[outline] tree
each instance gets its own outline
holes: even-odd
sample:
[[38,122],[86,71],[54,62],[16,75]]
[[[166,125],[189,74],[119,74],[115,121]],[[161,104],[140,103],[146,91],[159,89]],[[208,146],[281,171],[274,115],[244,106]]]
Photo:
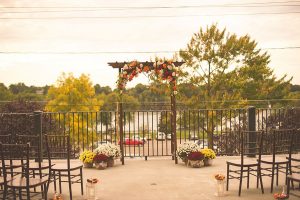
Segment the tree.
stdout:
[[186,63],[187,69],[193,72],[188,78],[189,82],[199,87],[200,90],[198,96],[198,101],[206,101],[210,103],[204,106],[209,109],[217,105],[211,101],[222,101],[217,104],[223,107],[227,105],[223,103],[227,100],[239,99],[243,100],[247,99],[276,98],[280,98],[287,94],[290,80],[285,80],[286,76],[276,79],[272,71],[269,67],[270,57],[267,53],[257,49],[257,43],[247,35],[239,37],[235,34],[227,33],[225,28],[220,31],[215,24],[205,30],[201,28],[199,32],[194,34],[186,49],[180,50],[180,55]]
[[108,94],[112,92],[112,89],[108,86],[102,87],[98,84],[94,85],[94,87],[96,96],[97,95],[103,93],[107,95]]
[[[270,61],[270,56],[266,53],[257,48],[257,43],[247,35],[239,37],[235,34],[227,33],[225,28],[222,30],[218,30],[217,25],[213,25],[204,30],[201,27],[199,32],[194,34],[186,49],[180,50],[180,55],[186,63],[186,70],[192,73],[187,78],[188,82],[198,87],[197,102],[206,102],[203,107],[208,109],[215,108],[217,105],[223,107],[233,106],[238,107],[244,105],[247,99],[274,98],[280,98],[288,94],[290,80],[285,81],[286,76],[276,79],[268,65]],[[210,146],[212,147],[212,137],[215,124],[206,123],[206,130]],[[233,100],[238,100],[242,100],[239,102],[227,103]],[[208,112],[208,116],[213,115],[213,112]]]
[[[83,74],[78,78],[74,77],[71,73],[67,75],[63,73],[57,81],[56,85],[52,86],[49,88],[47,97],[49,101],[46,106],[46,111],[57,112],[64,112],[60,115],[56,115],[57,124],[61,125],[61,122],[64,122],[64,129],[69,132],[73,143],[71,144],[76,144],[81,147],[80,142],[88,148],[92,140],[91,138],[96,139],[96,128],[95,124],[93,124],[96,120],[96,116],[93,112],[99,111],[102,104],[102,102],[97,99],[95,95],[95,91],[89,76]],[[75,114],[69,113],[71,112],[78,112]]]
[[8,89],[3,83],[0,83],[0,101],[8,101],[12,99],[12,94]]
[[68,112],[73,111],[99,111],[102,104],[102,102],[98,101],[95,95],[95,91],[90,80],[89,76],[83,74],[78,78],[76,78],[71,74],[66,75],[64,72],[57,81],[56,85],[49,88],[47,97],[48,101],[46,108],[47,111],[57,112],[62,111]]
[[27,86],[23,83],[16,83],[18,84],[13,84],[9,85],[9,90],[14,94],[18,94],[26,91],[27,89],[28,91],[28,86]]

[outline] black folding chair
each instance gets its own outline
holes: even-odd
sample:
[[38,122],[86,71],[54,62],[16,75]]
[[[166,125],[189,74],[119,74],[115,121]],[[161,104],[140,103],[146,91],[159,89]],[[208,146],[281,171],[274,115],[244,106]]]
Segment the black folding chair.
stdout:
[[59,185],[59,190],[61,194],[62,192],[62,184],[63,182],[67,182],[69,186],[69,190],[70,200],[72,200],[72,184],[76,183],[80,183],[81,185],[81,193],[83,196],[83,175],[82,171],[83,165],[78,163],[71,163],[70,160],[71,148],[70,143],[70,139],[69,135],[45,135],[46,140],[46,144],[50,162],[50,164],[52,164],[54,159],[62,159],[66,161],[65,163],[55,163],[55,164],[51,169],[52,175],[54,182],[54,190],[57,191],[56,188],[56,182],[58,179]]
[[[40,193],[42,199],[47,199],[47,187],[48,179],[40,178],[33,178],[29,176],[29,154],[30,144],[0,144],[0,154],[2,162],[3,177],[4,183],[4,190],[3,199],[8,199],[11,195],[15,200],[17,196],[22,199],[25,191],[26,197],[25,199],[29,200],[33,197]],[[38,187],[42,188],[40,192],[36,192],[36,188],[40,188]],[[34,189],[34,191],[31,190]]]
[[[292,195],[300,198],[300,130],[296,131],[295,130],[291,144],[290,152],[289,155],[288,159],[289,163],[289,173],[287,177],[287,193],[288,195]],[[298,194],[290,192],[292,185],[292,189],[295,190],[294,183],[295,182],[299,183],[298,188]]]
[[[263,132],[259,131],[242,131],[240,134],[240,152],[241,156],[239,160],[230,160],[226,162],[227,166],[227,184],[226,189],[228,192],[229,186],[229,179],[239,179],[239,188],[238,195],[241,196],[242,182],[243,178],[247,178],[247,190],[249,187],[249,183],[250,175],[256,176],[256,185],[257,189],[260,181],[260,184],[262,193],[264,193],[263,182],[262,182],[260,161],[261,159],[261,148],[262,144]],[[258,156],[258,158],[247,158],[246,156],[254,157]],[[250,137],[256,138],[253,142]]]
[[279,173],[284,173],[286,178],[288,174],[288,170],[289,162],[287,158],[286,160],[286,157],[289,153],[291,142],[292,137],[295,130],[293,129],[275,129],[271,131],[271,136],[270,134],[268,138],[264,137],[268,140],[271,141],[272,146],[270,150],[272,156],[262,156],[261,160],[261,164],[262,176],[266,176],[271,178],[271,193],[273,193],[274,182],[275,176],[276,178],[276,186],[278,186]]

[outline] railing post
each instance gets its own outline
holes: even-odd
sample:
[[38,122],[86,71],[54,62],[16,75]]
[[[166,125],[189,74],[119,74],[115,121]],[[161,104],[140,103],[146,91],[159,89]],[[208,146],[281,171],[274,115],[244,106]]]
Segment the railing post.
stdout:
[[256,150],[255,147],[256,137],[256,133],[253,131],[256,131],[256,108],[254,106],[250,106],[248,109],[248,132],[249,130],[248,140],[250,143],[250,147],[249,145],[250,151],[251,156],[247,156],[250,157],[255,157]]
[[36,162],[42,162],[43,160],[43,142],[42,125],[42,118],[43,112],[41,111],[34,111],[34,134],[38,136],[39,136],[38,146],[39,146],[38,158],[35,159]]

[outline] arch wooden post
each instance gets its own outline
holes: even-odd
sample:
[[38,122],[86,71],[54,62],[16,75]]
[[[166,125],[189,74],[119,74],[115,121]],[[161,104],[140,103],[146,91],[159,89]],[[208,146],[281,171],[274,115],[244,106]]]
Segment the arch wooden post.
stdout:
[[[121,159],[122,165],[124,165],[125,164],[124,159],[124,151],[123,136],[123,132],[124,134],[123,129],[123,103],[122,94],[123,93],[119,94],[118,110],[119,126],[120,142]],[[119,68],[119,75],[121,72],[121,68]]]
[[177,142],[176,125],[176,98],[174,94],[171,94],[171,126],[172,132],[171,137],[172,144],[171,142],[172,159],[175,160],[175,164],[178,164],[178,159],[176,155],[177,147]]

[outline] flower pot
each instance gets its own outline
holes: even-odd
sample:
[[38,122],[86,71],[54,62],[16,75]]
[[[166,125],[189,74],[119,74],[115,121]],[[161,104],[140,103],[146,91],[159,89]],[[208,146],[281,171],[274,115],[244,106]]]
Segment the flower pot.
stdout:
[[211,166],[213,162],[213,159],[204,159],[204,166]]
[[202,160],[188,160],[188,165],[194,168],[199,168],[203,166],[204,164]]
[[86,168],[92,168],[93,167],[93,163],[83,163],[85,169]]
[[114,158],[109,158],[107,162],[107,167],[113,167],[114,165]]
[[95,163],[95,168],[101,170],[103,170],[107,168],[107,162],[101,161],[103,162],[99,162]]
[[180,159],[183,160],[181,161],[185,163],[185,165],[188,165],[188,160],[189,159],[185,158]]

